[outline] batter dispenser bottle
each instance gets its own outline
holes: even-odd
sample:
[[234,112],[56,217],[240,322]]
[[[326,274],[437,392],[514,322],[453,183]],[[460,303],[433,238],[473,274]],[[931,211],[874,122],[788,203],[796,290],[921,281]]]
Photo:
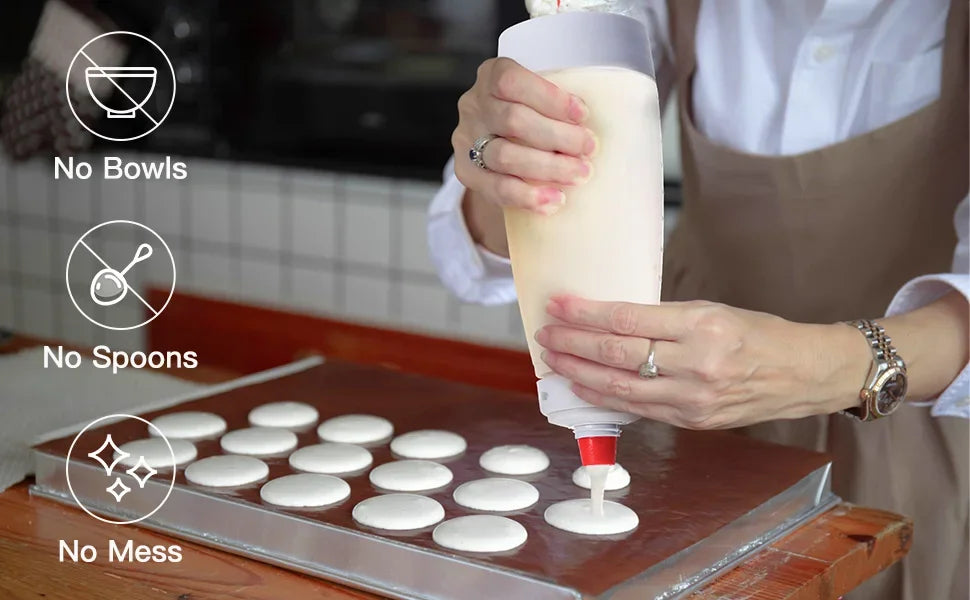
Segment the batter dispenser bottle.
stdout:
[[[513,208],[504,211],[512,266],[522,319],[536,375],[540,410],[552,424],[570,428],[577,438],[583,465],[614,464],[621,427],[640,418],[632,414],[591,406],[573,393],[568,380],[552,372],[540,357],[542,349],[534,340],[535,331],[554,321],[544,310],[551,296],[566,293],[589,299],[656,304],[660,298],[663,233],[663,192],[659,101],[647,33],[640,21],[623,14],[579,11],[539,16],[506,29],[499,38],[498,55],[511,58],[585,101],[590,113],[585,124],[597,136],[598,146],[592,160],[592,176],[586,183],[564,189],[566,200],[560,210],[548,217]],[[601,11],[605,4],[622,12],[624,2],[592,2]]]

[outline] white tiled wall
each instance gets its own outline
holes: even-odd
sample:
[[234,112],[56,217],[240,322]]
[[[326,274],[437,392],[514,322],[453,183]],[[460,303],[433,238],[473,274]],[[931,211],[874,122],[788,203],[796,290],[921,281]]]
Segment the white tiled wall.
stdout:
[[[340,319],[504,346],[525,346],[516,306],[491,307],[463,306],[440,285],[429,258],[425,238],[425,210],[436,186],[430,183],[185,158],[190,176],[184,181],[54,181],[51,158],[12,165],[0,158],[0,327],[86,345],[105,343],[124,350],[143,346],[143,331],[111,332],[91,324],[78,313],[67,297],[64,275],[67,256],[77,239],[94,225],[113,219],[136,220],[156,230],[167,242],[175,257],[180,290]],[[132,271],[129,281],[143,286],[159,274]],[[131,156],[146,161],[157,157]]]

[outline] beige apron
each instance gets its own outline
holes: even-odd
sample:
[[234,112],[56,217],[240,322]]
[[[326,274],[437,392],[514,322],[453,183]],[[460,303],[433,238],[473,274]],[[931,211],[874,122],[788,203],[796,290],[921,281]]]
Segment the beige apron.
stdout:
[[[911,115],[872,132],[815,151],[792,156],[761,156],[735,151],[708,140],[693,125],[690,87],[695,66],[695,30],[700,0],[668,1],[677,72],[685,203],[678,225],[665,251],[663,294],[669,300],[702,298],[806,322],[827,322],[883,315],[896,289],[919,274],[948,271],[957,239],[952,224],[955,208],[968,190],[968,123],[967,0],[953,0],[947,21],[940,99]],[[833,482],[836,493],[850,502],[899,512],[915,519],[913,547],[906,559],[853,592],[848,598],[935,600],[968,599],[968,479],[970,447],[966,420],[930,417],[929,409],[904,405],[889,419],[861,424],[840,415],[767,423],[750,428],[749,434],[771,441],[828,451],[834,456]]]

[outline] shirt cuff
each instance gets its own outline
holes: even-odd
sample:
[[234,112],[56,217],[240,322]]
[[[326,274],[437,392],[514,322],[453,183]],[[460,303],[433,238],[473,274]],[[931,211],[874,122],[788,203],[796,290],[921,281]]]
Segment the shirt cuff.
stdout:
[[428,240],[430,253],[442,283],[462,301],[487,305],[507,304],[515,301],[516,295],[509,261],[481,247],[474,242],[467,228],[461,208],[465,188],[453,173],[453,157],[445,167],[444,183],[430,204],[428,222]]
[[[920,276],[908,282],[898,291],[887,310],[886,316],[891,316],[913,310],[931,303],[955,289],[970,301],[970,274],[951,273]],[[970,365],[966,365],[953,381],[932,403],[931,415],[936,416],[950,416],[970,419]]]
[[[489,277],[499,279],[497,278],[512,279],[512,272],[511,261],[507,258],[492,252],[480,244],[474,244],[480,256],[486,272]],[[465,225],[466,232],[467,234],[467,225]]]

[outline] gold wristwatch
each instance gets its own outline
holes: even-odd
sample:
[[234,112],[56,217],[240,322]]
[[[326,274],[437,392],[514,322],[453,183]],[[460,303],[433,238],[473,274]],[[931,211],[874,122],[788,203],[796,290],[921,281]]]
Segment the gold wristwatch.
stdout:
[[871,421],[892,414],[904,401],[908,382],[906,366],[891,343],[891,338],[887,336],[883,327],[870,320],[859,320],[846,323],[862,332],[870,346],[873,358],[864,386],[859,393],[860,403],[859,407],[846,410],[842,413],[852,416],[861,421]]

